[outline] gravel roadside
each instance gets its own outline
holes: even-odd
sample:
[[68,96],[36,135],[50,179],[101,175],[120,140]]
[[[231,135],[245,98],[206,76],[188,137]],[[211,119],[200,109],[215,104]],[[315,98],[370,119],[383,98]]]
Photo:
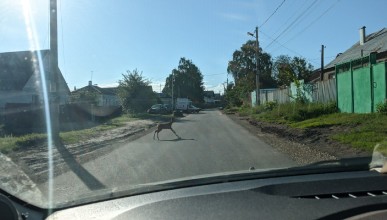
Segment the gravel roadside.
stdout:
[[300,164],[300,165],[304,165],[324,160],[331,160],[338,159],[340,155],[336,155],[333,153],[326,152],[318,149],[315,144],[308,144],[297,141],[297,139],[288,135],[282,136],[273,131],[269,130],[262,129],[262,126],[258,123],[254,121],[247,117],[240,117],[234,114],[227,114],[227,116],[235,122],[243,127],[277,150],[287,155],[296,162]]

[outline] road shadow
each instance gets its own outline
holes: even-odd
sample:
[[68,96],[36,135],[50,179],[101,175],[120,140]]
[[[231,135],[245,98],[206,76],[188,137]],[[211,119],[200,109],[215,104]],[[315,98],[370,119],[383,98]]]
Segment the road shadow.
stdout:
[[168,141],[172,142],[185,141],[197,141],[195,139],[191,138],[187,139],[189,138],[174,138],[176,139],[172,139],[160,140],[157,141]]
[[90,173],[80,164],[76,160],[73,155],[65,146],[62,141],[57,141],[59,142],[55,145],[59,153],[62,157],[65,162],[73,173],[75,173],[84,184],[91,190],[98,190],[106,188],[106,186],[104,185],[96,178]]
[[175,120],[174,124],[175,123],[182,123],[191,122],[195,122],[193,121],[188,119],[184,119],[182,120]]

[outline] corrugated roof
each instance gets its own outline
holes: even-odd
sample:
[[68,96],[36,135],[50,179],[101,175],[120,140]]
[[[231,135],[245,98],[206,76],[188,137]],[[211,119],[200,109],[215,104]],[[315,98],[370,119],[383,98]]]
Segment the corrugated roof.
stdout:
[[363,56],[367,56],[372,52],[378,52],[378,53],[382,52],[387,51],[387,28],[383,28],[383,29],[368,35],[364,44],[365,45],[360,45],[359,41],[354,44],[353,46],[343,53],[337,57],[332,61],[324,67],[326,69],[332,67],[333,67],[337,64],[350,61],[351,60],[356,59],[361,57],[361,52],[363,49]]

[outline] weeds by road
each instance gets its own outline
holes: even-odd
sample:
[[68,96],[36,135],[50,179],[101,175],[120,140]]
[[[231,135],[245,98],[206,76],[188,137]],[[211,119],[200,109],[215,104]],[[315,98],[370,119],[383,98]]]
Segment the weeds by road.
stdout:
[[[74,144],[87,141],[88,140],[101,137],[101,134],[107,131],[127,126],[128,123],[139,120],[164,121],[169,119],[170,115],[152,115],[143,113],[145,114],[124,114],[118,117],[109,120],[101,124],[98,124],[93,127],[85,129],[76,129],[77,125],[74,125],[75,130],[62,132],[61,131],[60,135],[62,143],[66,145]],[[16,151],[22,150],[25,148],[30,148],[36,146],[42,145],[47,146],[47,134],[38,133],[33,133],[19,136],[8,135],[0,138],[0,152],[6,154]]]
[[[351,146],[356,149],[363,150],[371,153],[376,145],[387,147],[387,115],[378,113],[372,114],[360,114],[338,113],[334,103],[326,104],[320,104],[312,103],[304,104],[292,103],[284,104],[268,103],[268,104],[252,108],[248,107],[226,109],[226,113],[236,113],[240,116],[249,117],[252,122],[260,125],[273,132],[289,135],[289,138],[293,139],[297,136],[304,136],[295,133],[305,134],[305,138],[315,137],[315,141],[322,138],[316,136],[318,132],[325,137],[327,141],[338,142],[339,144]],[[291,130],[293,132],[287,132],[283,129]]]

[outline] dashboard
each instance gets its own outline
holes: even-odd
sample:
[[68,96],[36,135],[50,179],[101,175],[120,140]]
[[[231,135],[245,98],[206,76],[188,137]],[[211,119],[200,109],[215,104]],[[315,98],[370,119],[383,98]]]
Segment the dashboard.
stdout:
[[0,200],[0,215],[5,218],[7,210],[10,217],[1,219],[115,219],[245,219],[381,219],[387,219],[387,176],[374,171],[356,171],[354,172],[344,172],[263,178],[256,179],[208,184],[155,192],[91,203],[59,210],[47,217],[47,210],[25,205],[15,198],[2,196]]

